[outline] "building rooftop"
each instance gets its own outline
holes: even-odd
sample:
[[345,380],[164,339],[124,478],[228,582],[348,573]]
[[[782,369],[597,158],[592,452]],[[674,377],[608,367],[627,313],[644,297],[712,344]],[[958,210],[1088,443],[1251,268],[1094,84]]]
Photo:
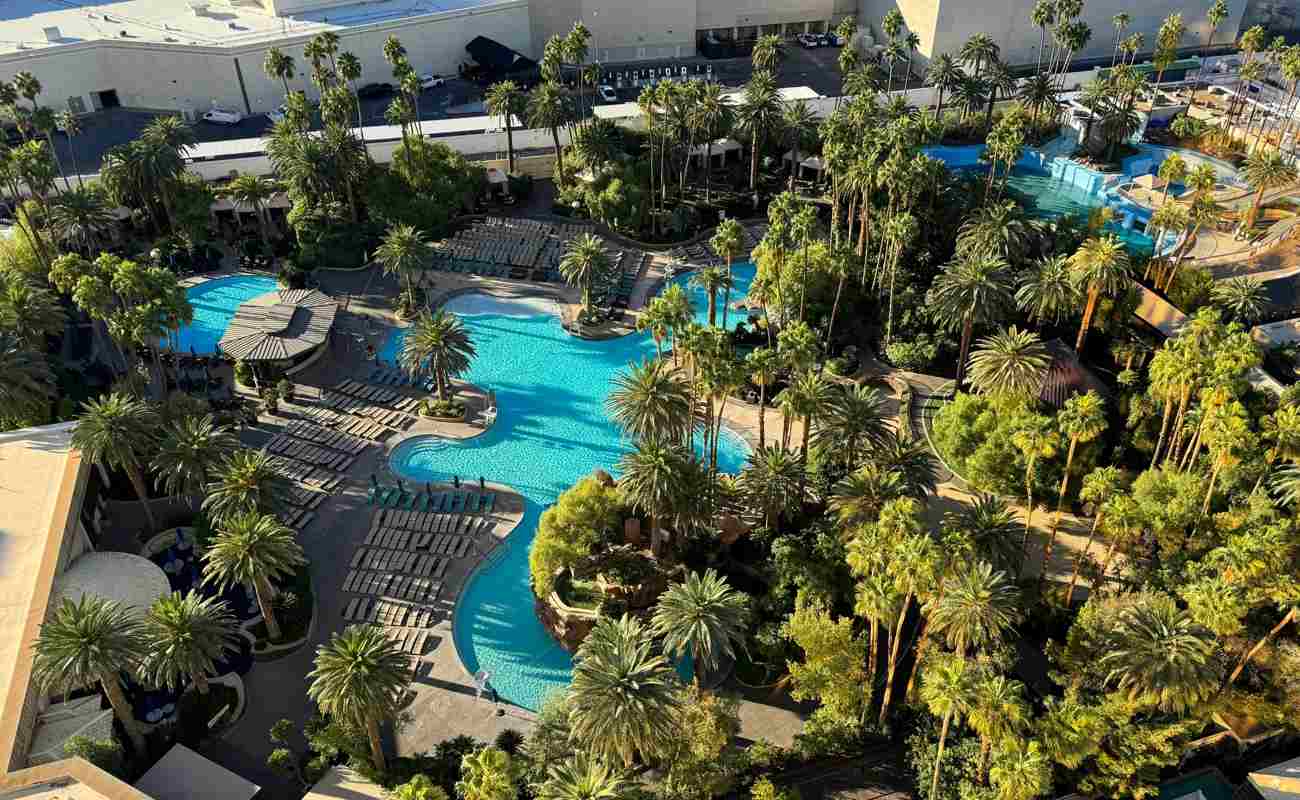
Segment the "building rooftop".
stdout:
[[337,312],[337,302],[317,290],[283,290],[258,296],[242,304],[235,313],[218,345],[221,351],[230,357],[245,360],[284,360],[298,357],[325,343]]
[[178,742],[135,783],[138,790],[156,800],[251,800],[260,790],[259,786],[248,781]]
[[0,42],[0,54],[98,41],[146,43],[172,43],[191,46],[232,47],[396,20],[465,10],[497,4],[501,0],[378,0],[277,17],[254,5],[223,0],[209,3],[205,0],[122,0],[101,4],[77,3],[64,0],[5,0]]
[[75,422],[0,433],[0,570],[0,677],[0,770],[9,762],[16,745],[16,733],[29,685],[32,658],[31,643],[35,639],[50,596],[65,529],[78,512],[74,502],[82,458],[70,446]]
[[367,780],[345,767],[335,766],[326,772],[308,792],[302,800],[384,800],[388,796],[383,788]]
[[1300,758],[1296,758],[1283,762],[1249,773],[1248,780],[1265,800],[1295,800],[1300,797]]

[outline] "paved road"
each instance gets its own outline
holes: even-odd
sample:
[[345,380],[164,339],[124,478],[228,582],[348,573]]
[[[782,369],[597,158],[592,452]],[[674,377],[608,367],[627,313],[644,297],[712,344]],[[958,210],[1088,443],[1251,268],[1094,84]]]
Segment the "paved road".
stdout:
[[[70,143],[67,136],[57,133],[54,138],[57,153],[66,171],[74,173],[74,164],[83,175],[97,172],[105,150],[135,139],[156,114],[117,108],[86,115],[82,120],[83,132]],[[780,86],[809,86],[822,95],[833,96],[840,91],[840,79],[837,64],[838,48],[804,49],[792,43],[778,77]],[[481,114],[482,87],[470,81],[452,78],[445,86],[423,92],[420,99],[420,116],[425,120]],[[698,67],[712,66],[716,78],[727,86],[742,86],[750,77],[753,69],[749,59],[718,59],[691,58],[609,65],[601,70],[610,76],[631,70],[685,66],[693,78]],[[265,133],[272,125],[264,115],[256,115],[232,126],[198,122],[193,126],[200,142],[209,142],[256,137]],[[367,125],[385,125],[384,113],[392,97],[362,99],[362,113]],[[619,92],[622,100],[634,100],[638,90],[630,87]],[[280,98],[250,98],[255,105],[267,105]],[[362,79],[387,80],[387,76],[377,75]]]

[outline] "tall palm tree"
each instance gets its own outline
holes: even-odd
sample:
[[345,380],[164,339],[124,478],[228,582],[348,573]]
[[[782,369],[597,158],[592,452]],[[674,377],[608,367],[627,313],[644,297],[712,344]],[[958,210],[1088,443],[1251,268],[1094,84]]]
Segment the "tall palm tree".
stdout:
[[613,270],[613,264],[599,237],[589,233],[580,235],[570,242],[559,264],[559,270],[566,283],[581,290],[583,311],[588,316],[592,310],[592,293],[594,288],[608,280]]
[[308,694],[326,714],[366,731],[374,768],[382,774],[386,767],[379,725],[396,715],[410,675],[410,659],[378,625],[351,625],[340,634],[333,635],[328,643],[318,647],[309,680]]
[[763,516],[765,526],[768,531],[775,531],[777,522],[782,514],[792,513],[801,507],[804,470],[801,462],[787,449],[777,446],[761,446],[751,453],[739,477],[740,486],[750,505]]
[[1263,284],[1259,279],[1249,275],[1239,275],[1215,283],[1210,295],[1214,303],[1226,311],[1229,318],[1249,326],[1261,317],[1269,304],[1268,293]]
[[884,395],[876,388],[860,383],[834,393],[826,410],[820,415],[814,441],[829,453],[837,453],[836,458],[851,467],[856,466],[861,459],[863,447],[873,448],[887,443],[892,436],[888,422]]
[[557,161],[557,174],[564,177],[563,149],[560,145],[558,131],[572,120],[573,114],[567,97],[559,84],[551,81],[543,81],[529,95],[526,109],[529,124],[535,127],[546,128],[551,132]]
[[1187,610],[1180,609],[1169,596],[1145,595],[1121,613],[1110,645],[1099,657],[1098,664],[1108,670],[1107,683],[1112,683],[1134,700],[1170,713],[1182,713],[1213,695],[1220,685],[1221,671],[1215,656],[1215,637],[1210,631],[1197,624]]
[[897,433],[872,449],[870,460],[879,468],[898,473],[908,496],[921,501],[934,492],[938,483],[938,472],[937,463],[930,449],[923,440],[911,440]]
[[365,149],[367,157],[369,156],[368,146],[365,139],[365,131],[364,118],[359,95],[356,88],[356,82],[360,80],[363,73],[363,69],[360,59],[354,54],[350,52],[341,52],[337,59],[337,67],[340,78],[346,83],[357,118],[357,131],[361,139],[363,149]]
[[796,178],[805,144],[815,135],[819,118],[805,100],[798,100],[787,104],[783,108],[781,123],[786,139],[791,149],[792,158],[788,184],[789,190],[793,191]]
[[1071,607],[1072,597],[1080,574],[1083,561],[1089,554],[1109,500],[1122,489],[1124,480],[1122,470],[1114,465],[1097,468],[1084,477],[1080,493],[1080,499],[1093,505],[1093,521],[1086,544],[1076,555],[1065,603],[1067,608]]
[[69,693],[98,683],[103,690],[119,722],[127,734],[137,755],[148,753],[143,733],[121,683],[122,673],[133,673],[140,657],[145,652],[145,641],[138,617],[119,604],[91,594],[86,594],[75,601],[65,598],[49,619],[42,624],[34,649],[32,673],[36,683],[46,692]]
[[755,70],[773,74],[778,70],[785,56],[785,46],[781,37],[776,34],[767,34],[759,37],[755,42],[752,53],[752,63]]
[[167,427],[151,464],[157,486],[171,495],[185,495],[200,496],[212,480],[219,466],[233,455],[239,447],[238,439],[228,427],[218,426],[210,414],[184,416]]
[[1012,629],[1022,616],[1019,610],[1019,592],[1013,580],[1004,571],[996,571],[988,561],[981,561],[962,569],[946,583],[944,592],[931,603],[927,609],[931,628],[944,636],[947,642],[959,655],[966,656],[1000,642]]
[[239,448],[217,466],[208,485],[202,507],[212,519],[217,521],[238,515],[257,512],[272,513],[283,507],[290,486],[288,479],[266,452]]
[[[723,296],[722,327],[726,330],[730,298],[730,293],[734,283],[732,272],[732,261],[741,253],[743,229],[738,221],[730,217],[719,223],[714,235],[710,240],[710,245],[714,252],[724,261],[726,272],[726,281],[722,284]],[[710,324],[713,324],[712,308],[710,314]]]
[[12,270],[0,272],[0,328],[23,344],[33,348],[35,352],[43,352],[44,339],[48,336],[56,336],[64,332],[67,316],[57,297],[43,285],[39,285],[22,273]]
[[973,698],[967,714],[968,723],[980,739],[979,780],[985,781],[989,773],[989,761],[994,744],[1016,738],[1027,726],[1033,716],[1024,698],[1024,685],[1005,676],[984,671],[973,688]]
[[72,436],[72,445],[92,462],[125,471],[141,503],[151,532],[156,530],[156,521],[150,506],[144,470],[148,458],[157,446],[158,416],[147,403],[123,394],[114,393],[103,398],[90,400],[85,403]]
[[21,420],[40,416],[46,408],[49,401],[54,395],[54,377],[42,351],[37,350],[10,332],[0,332],[0,414],[15,420]]
[[710,264],[695,271],[690,280],[691,285],[704,291],[708,299],[708,325],[716,325],[717,302],[719,293],[730,290],[731,277],[728,270],[720,265]]
[[275,184],[268,179],[250,174],[243,174],[232,179],[226,187],[225,193],[236,206],[236,211],[243,205],[251,209],[257,219],[263,244],[269,252],[271,244],[268,226],[266,205],[276,190]]
[[281,639],[282,633],[274,612],[272,601],[274,594],[273,581],[288,575],[307,562],[292,530],[271,516],[252,511],[244,512],[223,518],[218,522],[215,535],[202,556],[205,565],[204,582],[224,588],[236,583],[252,586],[267,629],[268,638],[273,641]]
[[927,296],[927,305],[938,323],[953,330],[960,330],[961,338],[956,385],[960,388],[963,383],[966,363],[975,326],[996,321],[1012,304],[1011,281],[1005,260],[976,251],[962,254],[945,266],[934,282]]
[[277,47],[270,47],[267,51],[263,61],[263,71],[269,78],[282,80],[286,101],[291,93],[288,81],[294,78],[296,73],[294,60],[292,56],[286,54]]
[[1284,186],[1297,180],[1297,169],[1281,152],[1271,148],[1257,148],[1247,156],[1242,168],[1242,175],[1249,184],[1257,190],[1247,219],[1252,223],[1257,217],[1264,195],[1268,190]]
[[683,582],[673,584],[659,597],[651,624],[652,631],[661,638],[664,653],[671,657],[681,657],[689,654],[692,660],[694,679],[698,686],[701,673],[717,671],[723,659],[734,659],[736,646],[744,646],[749,615],[746,595],[731,588],[725,579],[709,568],[702,574],[691,571]]
[[549,766],[548,778],[536,789],[537,800],[623,800],[633,791],[633,784],[621,770],[604,760],[580,752],[563,761]]
[[84,254],[92,255],[100,236],[113,228],[117,221],[99,184],[67,190],[48,206],[48,221],[53,235],[65,245],[79,248]]
[[921,684],[921,699],[929,710],[942,721],[931,786],[930,797],[937,797],[939,776],[948,733],[952,722],[959,719],[971,706],[973,689],[970,671],[964,659],[950,655],[942,655],[926,668]]
[[782,402],[782,406],[801,418],[803,423],[800,457],[806,464],[808,456],[808,447],[814,422],[834,404],[836,394],[828,378],[822,373],[809,369],[796,376],[792,382],[781,394],[778,400]]
[[982,33],[977,33],[965,41],[959,51],[959,58],[972,68],[974,77],[978,79],[981,75],[983,68],[999,58],[1000,48],[988,34]]
[[606,412],[617,425],[636,442],[682,443],[687,441],[694,427],[690,387],[681,372],[668,361],[657,359],[630,366],[627,373],[621,373],[614,378],[614,387],[605,403]]
[[1014,326],[982,339],[977,343],[970,358],[969,375],[971,384],[978,392],[1003,397],[1031,399],[1038,395],[1052,358],[1037,334],[1027,330],[1020,330]]
[[[703,136],[705,144],[704,163],[705,187],[705,203],[711,202],[712,149],[715,139],[731,130],[733,123],[733,109],[725,100],[725,92],[722,86],[716,83],[705,83],[700,88],[695,98],[693,113],[693,127]],[[721,256],[723,255],[715,245],[714,250]],[[727,223],[725,219],[718,229]]]
[[436,312],[422,311],[415,317],[408,331],[398,358],[402,367],[411,375],[433,374],[438,397],[444,403],[449,400],[448,391],[451,380],[468,372],[477,351],[468,330],[458,316],[440,307]]
[[954,57],[948,53],[942,53],[932,60],[927,70],[926,79],[937,91],[937,102],[935,112],[935,120],[942,120],[943,103],[945,92],[952,92],[966,77],[964,73]]
[[1079,294],[1071,277],[1068,257],[1061,255],[1053,255],[1039,260],[1020,277],[1021,284],[1015,295],[1017,305],[1028,314],[1031,320],[1037,320],[1040,325],[1047,322],[1058,323],[1063,315],[1070,312],[1077,306]]
[[513,144],[513,124],[516,117],[525,113],[526,107],[526,99],[520,87],[513,81],[507,80],[495,83],[489,87],[484,97],[485,108],[489,114],[502,118],[507,137],[507,154],[508,170],[512,175],[515,171],[515,158]]
[[76,174],[79,188],[84,188],[85,184],[78,165],[77,150],[75,143],[76,137],[81,135],[83,131],[80,117],[70,111],[63,111],[56,114],[56,122],[58,127],[63,130],[68,139],[68,148],[72,163],[73,170]]
[[1021,548],[1021,561],[1019,574],[1023,575],[1028,563],[1028,545],[1034,510],[1033,490],[1035,475],[1035,468],[1040,458],[1050,458],[1055,454],[1059,446],[1059,433],[1049,420],[1043,417],[1034,416],[1027,419],[1024,425],[1012,435],[1012,443],[1024,458],[1025,464],[1025,492],[1026,498],[1024,531]]
[[617,464],[620,474],[619,485],[629,503],[649,517],[652,553],[657,556],[661,551],[662,538],[661,521],[676,509],[686,489],[684,484],[689,456],[680,445],[664,441],[644,440],[637,443],[635,450],[622,456]]
[[236,619],[224,602],[217,598],[207,597],[192,589],[185,594],[175,592],[156,599],[145,616],[142,628],[144,644],[139,667],[140,674],[153,685],[178,690],[188,679],[199,693],[207,694],[209,690],[208,677],[215,673],[217,662],[236,650],[240,639]]
[[676,718],[680,702],[675,675],[665,658],[659,654],[650,631],[637,619],[624,615],[621,619],[601,618],[577,650],[568,697],[571,708],[569,717],[572,739],[582,750],[609,763],[618,760],[629,768],[638,754],[649,761],[667,751],[678,730]]
[[1058,502],[1047,544],[1044,550],[1042,571],[1040,577],[1045,580],[1056,537],[1057,530],[1070,483],[1073,461],[1078,445],[1092,441],[1105,431],[1107,424],[1105,403],[1099,394],[1090,390],[1086,394],[1070,396],[1057,418],[1061,431],[1068,439],[1066,463],[1058,493]]
[[775,82],[770,73],[763,71],[754,74],[744,88],[744,99],[738,113],[738,121],[750,140],[751,158],[750,169],[749,190],[755,194],[755,203],[757,198],[756,192],[759,156],[765,142],[772,131],[776,129],[781,114],[781,103]]
[[866,463],[835,484],[827,505],[845,529],[875,521],[887,503],[909,495],[907,489],[899,472],[884,469],[872,463]]
[[1087,240],[1071,258],[1071,270],[1077,287],[1086,295],[1087,299],[1075,349],[1080,352],[1101,296],[1116,296],[1128,288],[1131,281],[1131,268],[1128,253],[1123,243],[1115,235],[1107,234]]
[[429,247],[422,233],[413,226],[405,224],[395,224],[388,228],[381,243],[374,253],[374,258],[386,275],[397,275],[405,284],[405,292],[409,303],[413,308],[415,296],[413,278],[417,272],[427,267],[429,256]]

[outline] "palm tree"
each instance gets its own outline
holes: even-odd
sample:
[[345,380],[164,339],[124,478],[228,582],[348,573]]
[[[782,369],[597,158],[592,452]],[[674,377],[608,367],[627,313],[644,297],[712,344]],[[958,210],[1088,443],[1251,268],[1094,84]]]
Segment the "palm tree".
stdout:
[[939,55],[931,61],[926,74],[926,79],[937,91],[937,101],[935,113],[935,120],[942,120],[943,101],[945,92],[952,92],[966,77],[957,62],[951,54],[944,53]]
[[978,33],[967,39],[960,49],[959,56],[962,61],[971,66],[975,79],[980,77],[984,66],[998,59],[1000,54],[1000,48],[988,34]]
[[719,293],[730,289],[731,278],[728,270],[719,265],[710,264],[699,269],[691,276],[690,281],[691,285],[706,292],[708,300],[708,324],[711,326],[716,324],[717,301]]
[[440,308],[435,312],[421,311],[412,322],[399,355],[399,363],[410,375],[433,374],[439,400],[445,403],[449,400],[448,391],[451,380],[468,372],[477,351],[468,330],[458,316]]
[[558,130],[569,123],[573,116],[567,97],[559,84],[549,81],[544,81],[536,87],[528,97],[527,111],[528,121],[531,126],[549,129],[552,136],[557,162],[557,175],[565,176],[563,157],[563,150],[559,143]]
[[1022,275],[1020,287],[1015,296],[1018,306],[1041,325],[1049,320],[1054,324],[1059,322],[1063,313],[1070,313],[1077,305],[1079,294],[1071,278],[1068,258],[1062,255],[1053,255],[1040,260]]
[[790,450],[776,446],[761,446],[751,453],[739,477],[740,486],[752,507],[763,515],[765,527],[774,533],[776,524],[782,514],[795,512],[802,504],[802,492],[800,488],[804,479],[804,470],[800,461],[793,456]]
[[1020,88],[1019,97],[1022,103],[1031,110],[1031,124],[1036,132],[1040,118],[1046,110],[1048,121],[1054,118],[1052,113],[1059,107],[1056,86],[1050,77],[1042,73],[1036,73],[1027,79]]
[[1053,761],[1037,740],[1025,742],[1012,737],[1005,740],[999,748],[997,756],[989,772],[989,776],[997,793],[997,800],[1033,800],[1051,793],[1053,778]]
[[775,383],[781,367],[781,356],[776,350],[765,347],[759,347],[749,353],[745,359],[745,367],[749,375],[750,381],[759,387],[759,446],[766,446],[765,427],[767,400],[767,388]]
[[619,760],[629,768],[638,754],[648,760],[666,752],[678,730],[676,719],[680,701],[674,671],[657,649],[649,630],[634,618],[625,615],[620,619],[601,617],[576,652],[572,680],[568,693],[572,739],[584,751],[607,762]]
[[1027,419],[1024,426],[1012,435],[1012,443],[1025,459],[1025,478],[1026,514],[1021,551],[1020,575],[1027,565],[1028,544],[1034,511],[1033,490],[1036,464],[1039,458],[1049,458],[1054,455],[1059,445],[1059,434],[1049,419],[1035,416]]
[[832,385],[823,373],[809,369],[796,376],[791,383],[777,398],[788,417],[797,416],[803,420],[800,457],[806,464],[808,456],[808,447],[814,421],[830,408],[835,399]]
[[697,686],[702,672],[718,670],[722,659],[735,659],[735,647],[744,643],[749,615],[746,596],[730,587],[725,579],[709,568],[702,574],[691,571],[683,582],[673,584],[659,597],[651,624],[652,631],[661,638],[664,653],[671,657],[681,657],[689,654],[692,660],[694,678]]
[[1018,590],[1013,580],[1003,571],[996,571],[988,561],[981,561],[962,569],[946,583],[944,593],[929,605],[927,609],[930,625],[937,633],[943,634],[947,642],[959,655],[966,656],[1000,642],[1009,633],[1020,618]]
[[996,396],[1031,399],[1038,395],[1052,358],[1037,334],[1027,330],[1020,330],[1014,326],[980,340],[970,356],[969,375],[971,385],[979,392]]
[[284,88],[284,93],[287,100],[291,92],[287,82],[295,77],[295,65],[293,57],[286,54],[276,47],[272,47],[267,50],[263,63],[263,71],[269,78],[281,80]]
[[322,711],[343,722],[365,730],[370,744],[373,767],[382,775],[386,766],[380,731],[380,723],[395,716],[410,675],[410,659],[380,626],[374,625],[351,625],[317,649],[307,694]]
[[1211,293],[1212,301],[1224,310],[1229,318],[1238,321],[1244,325],[1249,326],[1262,316],[1269,304],[1268,294],[1263,284],[1259,279],[1249,275],[1239,275],[1215,283]]
[[142,631],[145,640],[139,667],[140,674],[154,685],[178,690],[188,679],[199,693],[208,694],[208,677],[216,672],[216,663],[235,651],[240,640],[236,619],[224,602],[217,598],[206,597],[192,589],[185,594],[175,592],[156,599],[145,616]]
[[1007,265],[1004,259],[975,251],[961,254],[953,261],[948,263],[934,282],[927,296],[927,304],[936,321],[949,329],[962,331],[956,384],[959,389],[962,385],[974,327],[978,324],[986,324],[997,320],[1012,303],[1013,299]]
[[876,388],[861,384],[856,384],[833,394],[829,405],[819,418],[818,428],[814,435],[814,441],[829,453],[836,453],[835,458],[851,468],[859,463],[863,445],[871,448],[886,444],[892,436],[887,420],[884,395]]
[[1215,657],[1215,637],[1210,631],[1196,623],[1188,611],[1179,608],[1171,597],[1159,595],[1145,595],[1121,612],[1115,632],[1106,651],[1099,655],[1098,665],[1108,669],[1107,682],[1126,692],[1130,699],[1169,713],[1183,713],[1213,695],[1219,686],[1222,673]]
[[898,473],[908,496],[923,502],[927,495],[934,492],[938,483],[938,467],[932,452],[923,440],[910,440],[897,433],[872,449],[870,456],[872,462],[881,469]]
[[112,229],[116,223],[116,219],[106,200],[103,190],[96,184],[66,191],[48,206],[49,224],[53,235],[64,244],[78,247],[89,256],[93,254],[97,240],[101,234]]
[[0,331],[0,414],[18,420],[41,416],[54,392],[54,377],[42,351],[37,350],[14,334]]
[[1116,236],[1109,234],[1087,240],[1071,258],[1071,268],[1077,288],[1086,295],[1087,299],[1075,349],[1081,351],[1099,300],[1103,296],[1115,296],[1126,290],[1131,283],[1131,266],[1126,248]]
[[751,156],[749,190],[755,194],[755,204],[757,200],[756,192],[759,156],[768,135],[777,126],[781,111],[780,99],[775,82],[770,73],[763,71],[754,74],[744,88],[744,100],[738,112],[738,121],[750,140]]
[[568,285],[581,289],[584,316],[592,312],[592,292],[594,287],[608,280],[613,269],[613,265],[601,239],[596,235],[588,233],[580,235],[571,241],[559,263],[559,270]]
[[962,534],[980,552],[986,555],[998,567],[1006,571],[1014,570],[1019,567],[1021,547],[1019,537],[1021,526],[1006,501],[995,495],[978,493],[973,502],[963,506],[956,511],[943,516],[944,529]]
[[930,712],[942,720],[938,748],[933,773],[930,797],[937,797],[939,774],[950,726],[954,719],[958,719],[969,709],[972,699],[972,683],[965,660],[951,655],[941,655],[927,667],[921,683],[921,698]]
[[389,227],[385,234],[381,243],[374,253],[374,257],[386,275],[397,275],[406,285],[407,302],[413,307],[415,300],[413,275],[427,266],[429,255],[429,247],[422,233],[413,226],[405,224],[396,224]]
[[660,552],[662,539],[661,520],[675,509],[686,488],[683,484],[688,456],[681,446],[664,441],[645,440],[638,442],[635,450],[622,456],[617,464],[620,474],[619,485],[629,503],[649,517],[652,553],[657,556]]
[[[730,299],[730,292],[733,287],[732,266],[734,258],[740,254],[742,246],[743,229],[738,221],[730,217],[720,222],[710,242],[711,249],[725,262],[726,280],[722,283],[723,295],[722,328],[726,329]],[[711,307],[710,312],[710,324],[713,324],[713,311]]]
[[1071,607],[1072,598],[1084,559],[1090,551],[1109,500],[1119,492],[1123,485],[1123,472],[1116,466],[1098,467],[1084,477],[1079,499],[1094,506],[1093,521],[1086,544],[1076,555],[1065,603],[1067,608]]
[[564,761],[550,766],[547,779],[536,790],[537,800],[623,800],[632,792],[633,784],[624,773],[604,760],[579,752]]
[[690,388],[680,371],[669,361],[657,359],[631,366],[628,372],[617,375],[614,379],[614,388],[606,400],[606,411],[614,422],[636,442],[684,443],[694,428]]
[[455,783],[456,794],[463,800],[512,800],[518,795],[517,778],[517,769],[508,753],[496,747],[484,747],[465,754],[462,758],[460,768],[460,779]]
[[514,81],[506,80],[491,85],[484,96],[484,104],[488,113],[502,118],[507,137],[507,150],[508,170],[512,175],[515,170],[515,158],[513,144],[513,124],[515,117],[525,113],[526,99],[518,85]]
[[368,148],[365,141],[364,117],[356,89],[356,82],[362,77],[363,69],[360,59],[354,54],[350,52],[344,52],[339,54],[337,61],[339,76],[346,84],[351,95],[357,119],[357,130],[361,138],[363,147]]
[[77,176],[79,189],[85,187],[84,181],[79,168],[76,153],[75,139],[83,132],[80,117],[70,111],[58,112],[56,119],[57,126],[63,130],[68,139],[68,149],[72,162],[73,170]]
[[795,179],[798,171],[804,144],[815,134],[819,118],[805,100],[798,100],[784,106],[781,120],[781,124],[790,147],[792,158],[788,184],[789,191],[793,191]]
[[157,486],[171,495],[186,495],[199,496],[210,483],[220,465],[234,455],[239,446],[238,439],[228,427],[217,426],[211,414],[185,416],[169,425],[164,433],[158,451],[151,464]]
[[148,404],[124,394],[114,393],[103,398],[90,400],[85,403],[72,437],[72,445],[90,461],[112,468],[120,468],[125,471],[141,503],[151,532],[156,530],[156,522],[151,508],[143,469],[149,455],[157,446],[158,417]]
[[769,34],[758,37],[752,51],[752,63],[755,71],[761,71],[771,74],[777,71],[785,56],[784,43],[781,37],[776,34]]
[[252,586],[271,641],[278,641],[282,636],[272,603],[274,595],[273,581],[292,574],[295,569],[305,564],[306,560],[293,532],[272,516],[252,511],[220,518],[212,541],[202,556],[205,564],[204,581],[224,589],[235,583]]
[[227,186],[225,193],[236,206],[236,211],[243,205],[251,209],[257,219],[262,242],[269,252],[271,244],[268,228],[266,203],[277,191],[275,185],[268,179],[250,174],[244,174],[233,178]]
[[909,495],[907,489],[900,474],[892,470],[886,470],[868,462],[835,484],[828,503],[829,510],[834,513],[842,526],[847,529],[877,520],[886,503]]
[[1297,180],[1297,168],[1280,152],[1271,148],[1257,148],[1247,156],[1242,168],[1242,175],[1250,185],[1257,190],[1247,219],[1251,225],[1257,217],[1259,209],[1266,191],[1284,186]]
[[38,285],[19,271],[0,272],[0,328],[23,344],[32,348],[35,353],[43,353],[44,339],[48,336],[56,336],[64,332],[67,316],[57,297],[43,285]]
[[103,690],[119,722],[127,734],[137,755],[142,756],[148,752],[143,734],[121,684],[121,674],[134,672],[140,656],[145,652],[145,641],[138,617],[119,604],[91,594],[86,594],[75,601],[65,598],[51,617],[42,624],[34,648],[32,676],[44,692],[56,691],[64,694],[98,683]]
[[207,494],[202,503],[202,508],[215,522],[235,515],[256,512],[273,513],[283,506],[291,484],[276,463],[265,452],[246,449],[238,449],[218,465],[207,488]]
[[1018,681],[984,671],[973,688],[973,698],[968,711],[968,724],[980,737],[979,779],[984,782],[989,772],[989,761],[994,743],[1000,743],[1016,737],[1027,725],[1032,717],[1030,710],[1024,698],[1024,686]]
[[[705,204],[711,203],[712,148],[715,139],[731,129],[733,124],[733,110],[725,100],[725,93],[722,86],[716,83],[707,83],[701,86],[695,98],[693,114],[693,125],[704,138],[705,144],[704,164],[705,184]],[[736,222],[729,219],[722,222],[719,226],[719,233],[728,222]],[[720,256],[725,257],[715,244],[714,249]]]
[[1100,395],[1089,390],[1086,394],[1070,396],[1056,419],[1062,432],[1068,439],[1067,459],[1058,493],[1058,502],[1047,544],[1044,550],[1043,565],[1040,578],[1045,579],[1069,485],[1074,458],[1078,444],[1092,441],[1104,432],[1107,425],[1105,404]]

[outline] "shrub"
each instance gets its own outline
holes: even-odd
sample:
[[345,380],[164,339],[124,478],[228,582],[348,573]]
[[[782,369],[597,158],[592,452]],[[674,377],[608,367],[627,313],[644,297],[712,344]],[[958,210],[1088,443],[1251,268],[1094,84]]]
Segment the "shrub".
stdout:
[[885,347],[885,355],[892,364],[901,370],[915,372],[923,372],[933,363],[938,354],[939,343],[931,337],[924,334],[919,334],[913,338],[906,340],[896,340]]
[[277,393],[279,397],[287,401],[292,401],[295,391],[295,387],[292,381],[287,378],[281,378],[277,383],[275,387]]
[[237,360],[234,365],[234,377],[238,383],[247,386],[252,385],[254,381],[252,368],[247,363],[242,360]]
[[[952,402],[945,405],[934,419],[932,430],[932,442],[946,462],[966,480],[981,490],[1014,497],[1023,496],[1026,464],[1024,457],[1014,442],[1014,436],[1035,414],[1023,405],[996,405],[984,396],[957,393]],[[1035,463],[1035,494],[1045,498],[1060,479],[1061,459],[1040,458]],[[1092,447],[1082,446],[1076,456],[1076,466],[1084,469]]]
[[616,487],[606,485],[593,476],[588,476],[561,494],[554,505],[543,513],[529,553],[530,575],[532,588],[538,597],[546,597],[553,589],[553,579],[557,570],[571,566],[589,553],[597,543],[614,532],[622,517],[620,496]]
[[99,768],[121,779],[125,779],[125,755],[122,745],[114,738],[96,739],[78,735],[69,738],[64,744],[65,756],[82,758]]

